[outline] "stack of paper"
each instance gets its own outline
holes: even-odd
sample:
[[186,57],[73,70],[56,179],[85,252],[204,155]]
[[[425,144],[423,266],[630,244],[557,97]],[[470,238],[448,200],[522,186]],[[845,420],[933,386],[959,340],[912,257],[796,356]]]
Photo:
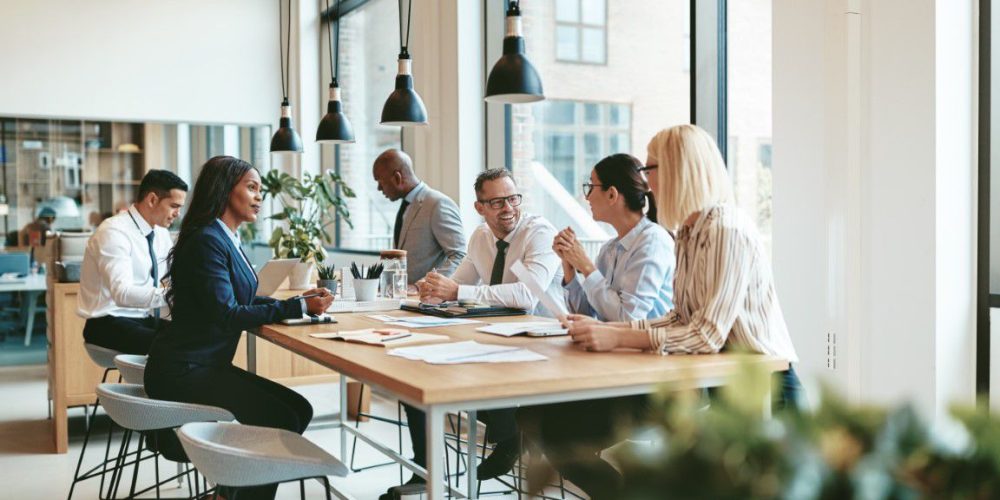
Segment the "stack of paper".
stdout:
[[444,318],[424,316],[410,317],[392,318],[395,320],[385,324],[415,329],[420,328],[437,327],[450,326],[479,323],[479,321],[467,319],[455,318]]
[[435,364],[486,363],[519,362],[547,360],[547,357],[527,349],[514,346],[487,344],[481,344],[474,341],[459,342],[400,348],[388,351],[389,355]]

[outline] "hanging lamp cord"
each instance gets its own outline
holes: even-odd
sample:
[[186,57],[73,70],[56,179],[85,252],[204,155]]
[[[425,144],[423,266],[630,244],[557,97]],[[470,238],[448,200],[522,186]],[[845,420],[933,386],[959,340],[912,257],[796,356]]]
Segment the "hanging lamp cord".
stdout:
[[[328,31],[332,84],[336,84],[339,80],[339,37],[341,16],[340,15],[340,0],[335,0],[334,9],[335,7],[335,17],[328,20]],[[329,0],[326,0],[326,10],[329,15],[330,12],[330,5]]]
[[287,103],[288,99],[288,88],[290,84],[288,80],[289,76],[290,70],[286,65],[290,66],[290,37],[291,11],[290,4],[291,0],[287,0],[287,16],[288,18],[287,29],[285,30],[286,40],[284,51],[282,49],[280,40],[282,28],[282,16],[281,1],[279,0],[279,57],[281,61],[281,65],[282,79],[281,79],[283,99],[283,103]]
[[407,14],[406,19],[406,34],[404,40],[403,29],[403,19],[402,14],[403,4],[403,0],[399,0],[400,24],[400,36],[401,56],[408,56],[408,47],[410,32],[410,28],[412,16],[412,0],[408,0]]

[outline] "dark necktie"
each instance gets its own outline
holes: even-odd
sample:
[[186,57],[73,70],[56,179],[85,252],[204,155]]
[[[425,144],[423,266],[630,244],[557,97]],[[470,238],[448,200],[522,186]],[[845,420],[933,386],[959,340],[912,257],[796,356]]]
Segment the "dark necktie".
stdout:
[[393,247],[398,249],[402,226],[403,224],[403,218],[405,211],[409,204],[405,199],[402,202],[396,215],[394,227],[393,242]]
[[505,267],[506,251],[510,244],[502,240],[496,241],[497,252],[491,272],[490,285],[495,285],[502,284]]
[[[149,255],[151,259],[151,268],[150,273],[153,283],[154,288],[158,287],[159,283],[158,276],[158,264],[153,242],[154,242],[155,230],[151,230],[146,236]],[[153,317],[158,320],[159,316],[159,308],[153,308]]]

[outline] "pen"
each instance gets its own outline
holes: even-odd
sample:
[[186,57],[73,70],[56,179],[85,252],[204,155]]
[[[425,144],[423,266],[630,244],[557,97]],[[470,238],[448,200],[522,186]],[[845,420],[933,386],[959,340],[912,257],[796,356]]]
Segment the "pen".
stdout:
[[322,293],[312,293],[314,294],[299,295],[291,297],[291,299],[306,299],[323,295]]
[[499,349],[494,351],[484,352],[468,355],[449,358],[445,359],[446,362],[460,361],[482,357],[500,353],[504,353],[523,350],[519,347],[510,347],[512,348]]
[[410,333],[402,333],[404,334],[399,334],[394,336],[388,337],[386,337],[381,340],[382,342],[386,342],[394,340],[401,339],[408,337],[412,336],[411,335]]

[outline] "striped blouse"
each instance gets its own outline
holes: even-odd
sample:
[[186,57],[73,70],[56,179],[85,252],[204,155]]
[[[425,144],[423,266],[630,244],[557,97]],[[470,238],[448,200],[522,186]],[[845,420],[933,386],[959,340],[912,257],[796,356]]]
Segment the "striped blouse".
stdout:
[[791,362],[797,362],[798,358],[790,339],[774,287],[772,272],[755,226],[735,205],[718,205],[702,211],[692,226],[682,226],[676,241],[677,262],[674,285],[674,308],[663,318],[629,322],[632,328],[648,331],[651,349],[660,353],[705,354],[718,352],[724,348],[739,347],[755,352],[779,356]]

